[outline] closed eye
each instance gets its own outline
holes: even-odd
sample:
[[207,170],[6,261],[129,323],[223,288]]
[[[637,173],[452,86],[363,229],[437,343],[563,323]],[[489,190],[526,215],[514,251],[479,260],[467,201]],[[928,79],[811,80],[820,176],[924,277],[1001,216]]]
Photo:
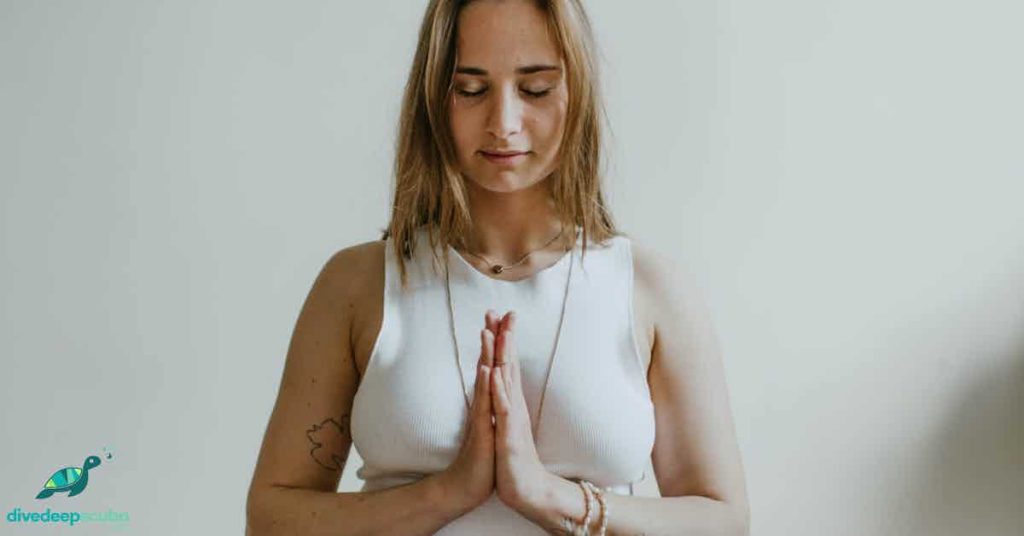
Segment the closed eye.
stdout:
[[[534,92],[526,90],[522,90],[524,93],[533,98],[539,98],[547,95],[551,92],[551,88],[537,92]],[[455,91],[460,95],[467,97],[477,97],[481,95],[486,92],[486,89],[480,90],[476,92],[468,92],[460,89]]]

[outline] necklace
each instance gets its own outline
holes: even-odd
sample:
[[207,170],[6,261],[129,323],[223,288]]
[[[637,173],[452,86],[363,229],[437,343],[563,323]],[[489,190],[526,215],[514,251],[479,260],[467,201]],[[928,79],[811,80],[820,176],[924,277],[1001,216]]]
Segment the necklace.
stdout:
[[[572,278],[575,252],[571,250],[575,248],[575,244],[569,249],[570,261],[564,290],[563,298],[555,340],[553,345],[537,411],[537,418],[532,427],[533,437],[536,442],[547,387],[556,354],[564,319],[568,294]],[[471,406],[462,368],[458,342],[455,327],[455,314],[451,291],[447,257],[445,267],[445,285],[450,317],[450,321],[452,338],[455,349],[455,357],[464,396],[467,412],[470,410]],[[576,237],[578,242],[579,229],[577,229]]]
[[519,260],[512,264],[504,265],[494,263],[480,255],[474,253],[467,250],[467,253],[482,260],[489,265],[492,273],[496,274],[500,274],[506,269],[517,265],[521,263],[530,255],[534,252],[544,249],[552,243],[564,233],[564,223],[558,235],[555,236],[544,245],[526,254]]

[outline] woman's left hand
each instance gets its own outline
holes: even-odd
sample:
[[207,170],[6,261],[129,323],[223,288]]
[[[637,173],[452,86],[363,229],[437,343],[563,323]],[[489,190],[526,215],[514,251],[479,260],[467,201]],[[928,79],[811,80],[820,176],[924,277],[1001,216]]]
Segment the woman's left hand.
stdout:
[[543,501],[543,495],[549,484],[551,476],[540,460],[535,445],[529,413],[522,390],[519,362],[514,338],[515,313],[510,311],[499,322],[498,334],[495,340],[494,365],[491,376],[493,409],[496,421],[495,434],[495,484],[499,498],[508,506],[525,514]]

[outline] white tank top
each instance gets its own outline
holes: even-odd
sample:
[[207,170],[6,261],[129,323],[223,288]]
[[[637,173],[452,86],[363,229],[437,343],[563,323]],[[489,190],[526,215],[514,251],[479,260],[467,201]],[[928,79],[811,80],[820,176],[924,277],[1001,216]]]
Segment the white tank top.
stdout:
[[[364,462],[355,474],[365,481],[363,492],[410,483],[448,467],[460,449],[468,416],[467,395],[472,403],[485,312],[490,308],[500,315],[513,308],[517,313],[517,341],[524,394],[532,422],[538,425],[535,441],[541,461],[550,472],[571,479],[586,479],[613,493],[633,495],[633,486],[643,479],[653,448],[655,432],[654,410],[646,378],[649,359],[637,346],[633,317],[633,265],[629,239],[621,235],[609,239],[603,247],[590,242],[583,257],[581,232],[574,249],[554,264],[521,281],[499,281],[480,272],[450,246],[440,258],[448,261],[450,291],[463,378],[459,376],[443,265],[435,270],[425,227],[415,237],[417,244],[411,260],[407,259],[408,287],[402,290],[390,236],[385,247],[385,283],[382,324],[354,399],[350,424],[353,443]],[[481,506],[448,524],[436,535],[546,535],[542,529],[508,507],[494,494]],[[565,296],[566,302],[556,355],[551,359]]]

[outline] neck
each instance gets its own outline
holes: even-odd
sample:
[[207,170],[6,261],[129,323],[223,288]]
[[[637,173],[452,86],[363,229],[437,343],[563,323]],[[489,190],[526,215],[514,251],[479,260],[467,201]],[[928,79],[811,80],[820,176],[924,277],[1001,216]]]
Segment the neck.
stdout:
[[[513,192],[495,192],[481,188],[472,181],[467,181],[470,203],[470,210],[474,226],[466,240],[466,248],[471,252],[485,257],[494,263],[507,264],[520,260],[524,255],[531,254],[523,263],[524,265],[543,264],[542,260],[535,258],[546,252],[564,252],[575,237],[575,229],[568,227],[563,230],[547,185],[546,179],[529,188]],[[559,235],[560,230],[564,231],[559,239],[551,240]]]

